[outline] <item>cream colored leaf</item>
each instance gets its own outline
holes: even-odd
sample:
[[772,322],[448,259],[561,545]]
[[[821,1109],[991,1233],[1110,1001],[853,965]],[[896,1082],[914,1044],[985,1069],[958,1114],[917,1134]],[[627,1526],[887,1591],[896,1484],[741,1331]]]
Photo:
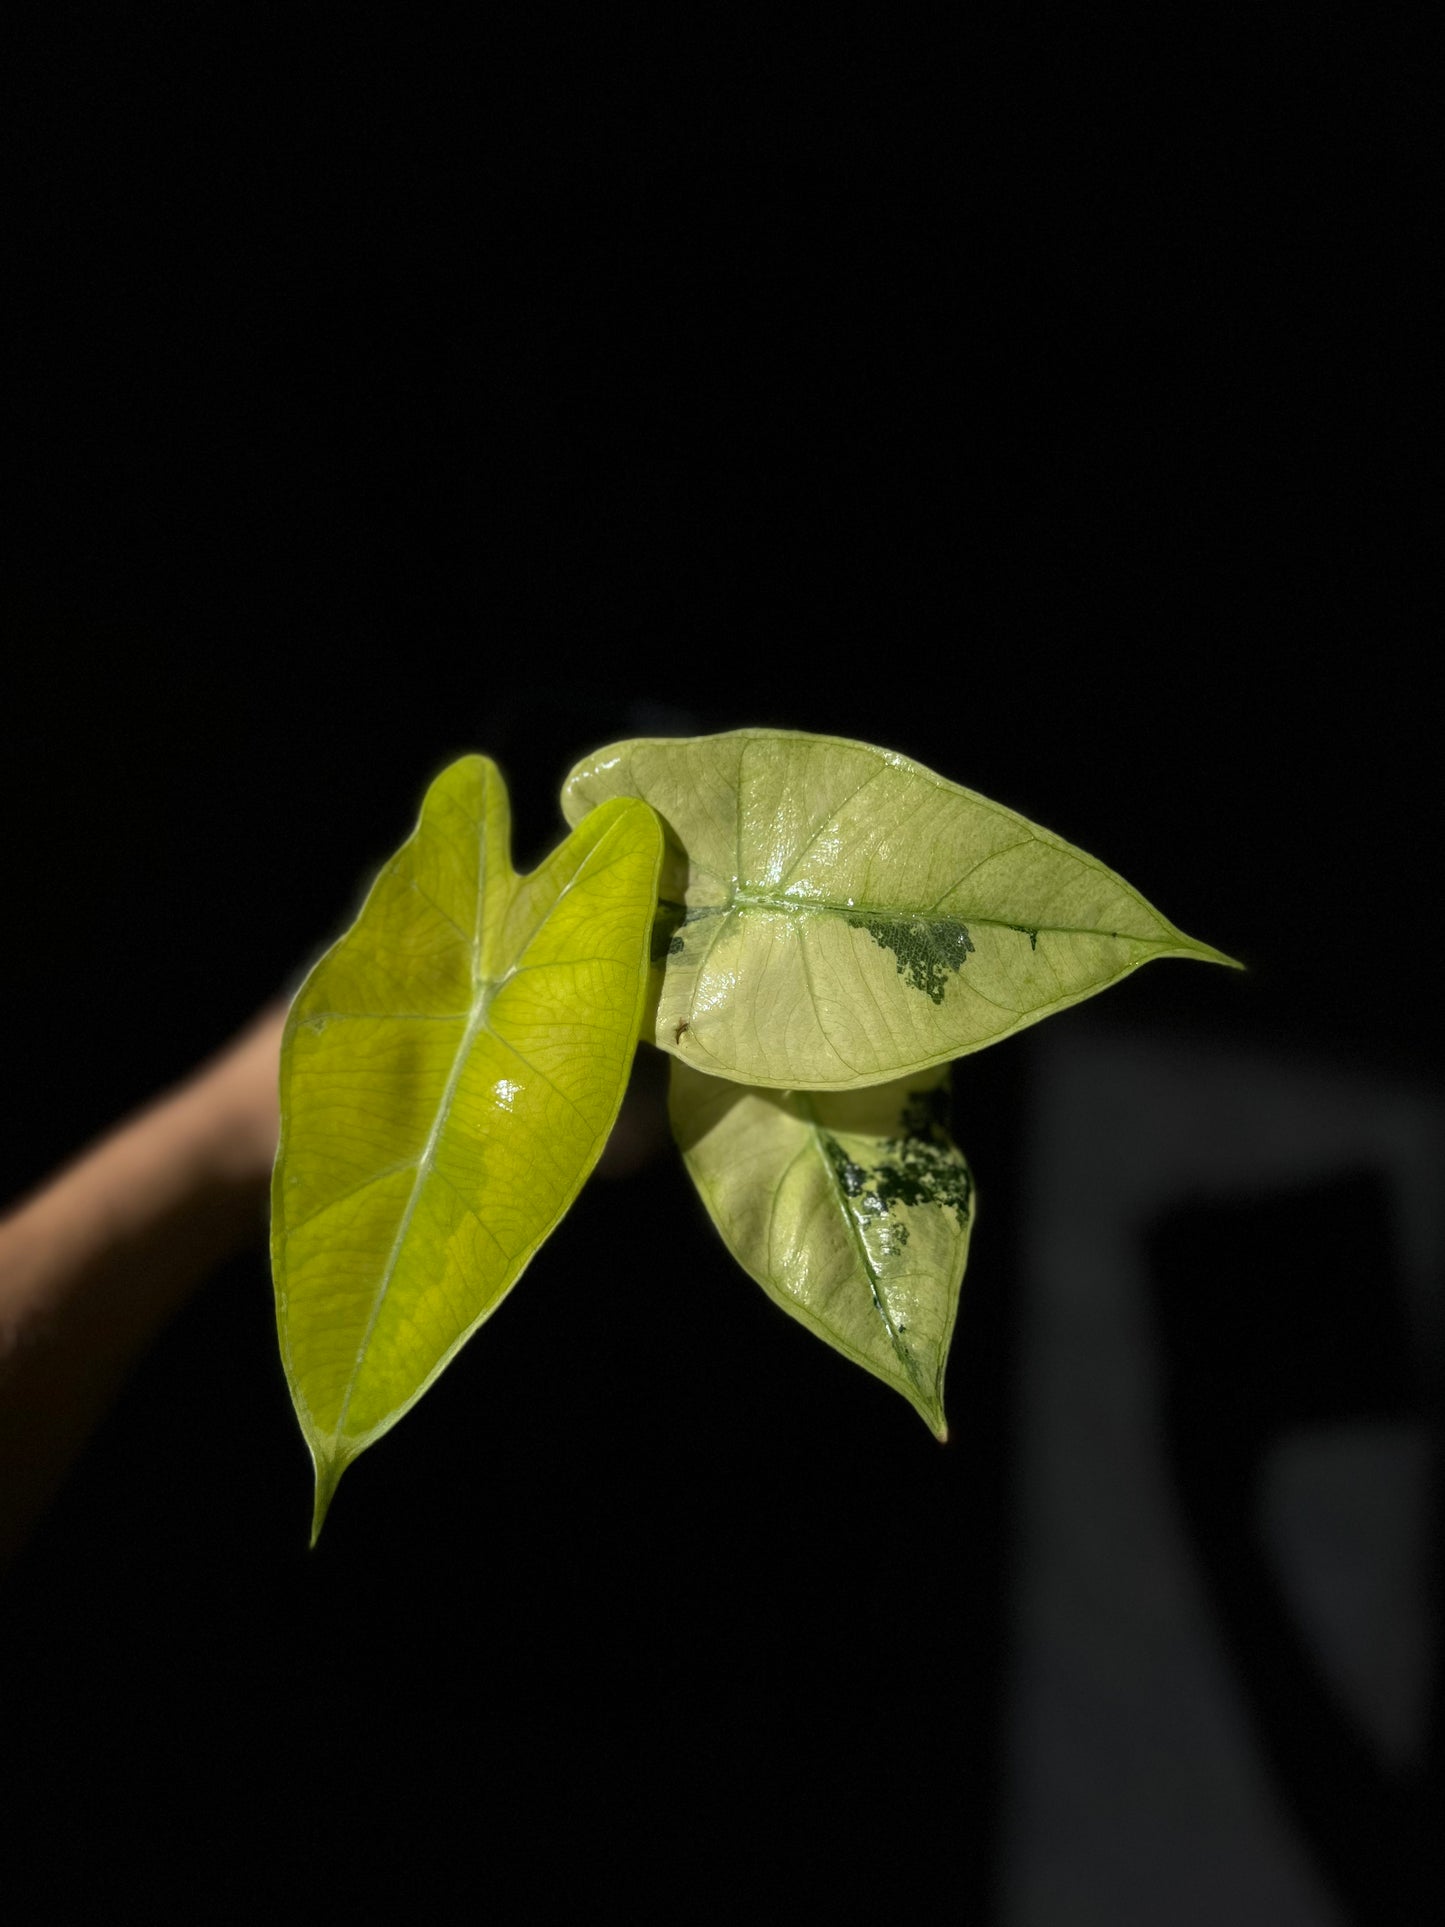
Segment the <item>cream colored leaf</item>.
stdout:
[[562,799],[570,823],[618,795],[643,798],[662,816],[668,837],[661,886],[664,916],[653,1028],[656,1044],[703,1072],[767,1088],[841,1090],[866,1087],[979,1049],[1107,987],[1148,961],[1169,956],[1230,963],[1222,953],[1182,934],[1118,875],[1046,830],[901,756],[865,744],[794,732],[753,729],[694,739],[639,739],[602,749],[571,771]]
[[973,1221],[972,1187],[967,1165],[948,1129],[949,1068],[937,1066],[905,1079],[850,1093],[775,1092],[714,1078],[673,1062],[669,1112],[689,1173],[729,1250],[777,1304],[821,1338],[904,1395],[939,1438],[945,1437],[943,1378]]

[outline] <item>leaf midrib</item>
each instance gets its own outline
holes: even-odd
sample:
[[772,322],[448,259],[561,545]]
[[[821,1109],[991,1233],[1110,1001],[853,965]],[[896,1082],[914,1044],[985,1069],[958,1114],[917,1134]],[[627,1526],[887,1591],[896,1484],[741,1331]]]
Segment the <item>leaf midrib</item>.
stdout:
[[775,897],[762,892],[747,891],[735,885],[733,895],[727,904],[693,906],[695,911],[726,917],[742,915],[753,909],[794,915],[823,914],[846,918],[875,917],[882,921],[910,920],[934,925],[963,924],[1013,930],[1018,933],[1077,935],[1163,947],[1191,947],[1189,941],[1172,932],[1156,936],[1092,926],[1078,926],[1032,921],[1024,917],[1013,919],[967,910],[938,913],[933,906],[916,909],[897,902],[891,904],[818,898]]
[[412,1186],[384,1266],[338,1414],[332,1436],[340,1439],[369,1346],[392,1282],[424,1186],[432,1170],[441,1134],[448,1122],[455,1093],[478,1030],[486,1027],[487,1010],[490,1000],[483,985],[457,1049],[428,1137],[417,1162]]
[[824,1132],[811,1102],[799,1093],[799,1105],[805,1126],[824,1170],[826,1182],[846,1224],[868,1283],[874,1309],[885,1329],[891,1348],[921,1396],[928,1397],[928,1390],[923,1383],[911,1354],[904,1345],[884,1302],[880,1290],[881,1276],[873,1264],[856,1218],[823,1143]]

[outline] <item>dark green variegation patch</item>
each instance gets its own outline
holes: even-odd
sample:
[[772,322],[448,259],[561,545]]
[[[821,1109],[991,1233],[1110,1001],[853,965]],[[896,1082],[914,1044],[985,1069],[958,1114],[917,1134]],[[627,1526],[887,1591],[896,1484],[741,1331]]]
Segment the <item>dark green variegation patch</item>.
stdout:
[[[832,1135],[820,1130],[820,1140],[840,1189],[863,1229],[874,1229],[899,1206],[935,1206],[953,1211],[960,1226],[966,1223],[971,1205],[971,1177],[947,1133],[948,1090],[941,1085],[929,1090],[908,1092],[900,1122],[902,1134],[879,1140],[877,1161],[866,1166],[853,1160]],[[884,1233],[891,1252],[900,1250],[910,1237],[907,1224],[895,1218]]]
[[[871,1170],[851,1160],[835,1138],[820,1130],[819,1142],[849,1209],[855,1219],[858,1231],[882,1258],[896,1256],[908,1241],[908,1226],[900,1222],[887,1222],[889,1210],[877,1186],[877,1168]],[[884,1321],[890,1330],[885,1313]]]
[[975,948],[966,925],[953,919],[890,918],[852,913],[845,919],[850,927],[865,929],[874,941],[894,955],[896,973],[905,977],[910,986],[926,995],[935,1005],[942,1003],[950,975],[956,975]]
[[961,1163],[947,1140],[930,1136],[912,1136],[885,1141],[882,1158],[874,1173],[874,1190],[884,1208],[891,1211],[895,1205],[934,1205],[953,1210],[962,1224],[967,1218],[971,1202],[971,1183],[967,1167]]

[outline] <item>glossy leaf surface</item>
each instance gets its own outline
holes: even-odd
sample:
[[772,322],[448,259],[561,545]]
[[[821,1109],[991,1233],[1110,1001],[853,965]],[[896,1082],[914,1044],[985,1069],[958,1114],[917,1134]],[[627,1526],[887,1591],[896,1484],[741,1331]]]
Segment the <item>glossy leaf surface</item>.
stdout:
[[969,1170],[948,1129],[949,1068],[938,1066],[906,1079],[850,1093],[779,1093],[714,1078],[673,1062],[669,1104],[674,1132],[702,1200],[733,1255],[775,1302],[824,1340],[907,1397],[938,1437],[944,1437],[943,1379],[972,1225],[972,1191]]
[[975,1050],[1098,992],[1151,959],[1173,956],[1230,963],[1221,953],[1182,934],[1113,871],[1045,830],[901,756],[859,743],[795,732],[744,730],[697,739],[637,739],[600,750],[573,769],[562,798],[570,823],[618,795],[644,798],[661,814],[668,836],[661,891],[672,922],[663,925],[653,1031],[659,1046],[705,1072],[768,1088],[859,1089]]
[[311,971],[288,1016],[281,1058],[282,1133],[273,1182],[272,1249],[281,1347],[294,1402],[316,1466],[315,1537],[342,1471],[406,1411],[504,1297],[575,1197],[603,1147],[621,1102],[642,1012],[662,837],[647,806],[623,799],[590,817],[529,877],[512,871],[507,793],[494,764],[472,755],[447,768],[429,788],[415,833],[380,873],[355,924]]

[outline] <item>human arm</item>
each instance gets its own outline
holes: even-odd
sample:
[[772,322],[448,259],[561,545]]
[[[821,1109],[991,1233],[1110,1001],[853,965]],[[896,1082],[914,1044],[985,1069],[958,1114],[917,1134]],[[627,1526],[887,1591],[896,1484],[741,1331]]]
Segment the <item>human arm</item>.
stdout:
[[277,1074],[284,1005],[269,1007],[214,1059],[110,1132],[0,1219],[0,1567],[14,1555],[117,1392],[129,1368],[202,1277],[260,1233],[278,1129]]

